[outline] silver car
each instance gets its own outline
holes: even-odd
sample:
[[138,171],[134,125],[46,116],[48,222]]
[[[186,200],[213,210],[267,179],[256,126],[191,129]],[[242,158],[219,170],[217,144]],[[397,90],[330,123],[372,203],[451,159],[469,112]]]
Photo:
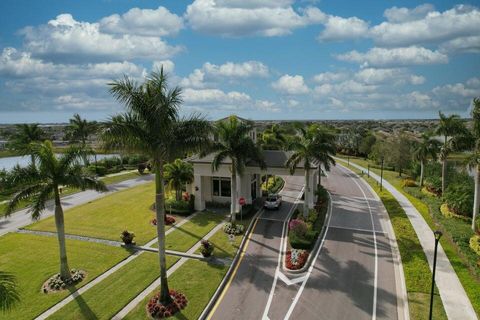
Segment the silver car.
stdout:
[[276,194],[270,194],[265,201],[264,206],[265,209],[274,209],[278,210],[281,205],[282,201],[282,197],[280,195]]

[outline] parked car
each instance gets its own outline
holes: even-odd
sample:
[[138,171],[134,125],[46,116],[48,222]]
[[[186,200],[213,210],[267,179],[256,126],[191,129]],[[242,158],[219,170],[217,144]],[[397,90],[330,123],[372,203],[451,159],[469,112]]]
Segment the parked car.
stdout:
[[265,201],[264,206],[265,209],[274,209],[278,210],[281,205],[282,201],[282,197],[280,195],[276,194],[270,194]]

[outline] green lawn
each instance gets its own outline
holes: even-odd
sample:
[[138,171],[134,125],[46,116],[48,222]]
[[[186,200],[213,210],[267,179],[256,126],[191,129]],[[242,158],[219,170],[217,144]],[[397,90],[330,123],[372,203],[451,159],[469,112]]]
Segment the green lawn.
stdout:
[[[51,294],[45,294],[41,292],[41,287],[48,278],[59,271],[58,244],[56,238],[24,234],[8,234],[0,237],[0,268],[4,271],[13,273],[17,278],[21,298],[21,302],[11,311],[0,316],[3,319],[31,319],[38,315],[67,296],[69,291]],[[121,248],[108,247],[104,245],[71,240],[67,240],[67,250],[70,267],[82,269],[87,271],[87,278],[77,286],[81,287],[129,255],[127,251]]]
[[[473,254],[468,246],[467,240],[472,233],[469,223],[458,219],[447,219],[440,214],[438,206],[441,200],[436,201],[420,193],[418,188],[408,188],[404,189],[402,186],[402,180],[396,172],[384,170],[384,178],[388,181],[398,190],[407,197],[420,213],[432,230],[441,228],[445,235],[441,238],[440,242],[470,300],[478,316],[480,317],[480,266],[474,264],[479,258]],[[350,158],[350,161],[358,164],[366,168],[368,162],[362,159],[354,159]],[[380,174],[380,170],[376,169],[370,169],[375,173]]]
[[[198,214],[189,221],[184,224],[171,233],[166,236],[166,249],[184,252],[188,251],[193,245],[202,239],[205,235],[222,221],[225,217],[225,215],[206,211]],[[158,243],[153,246],[158,247]]]
[[[120,241],[120,233],[126,229],[133,231],[136,235],[135,241],[139,244],[143,244],[153,239],[156,235],[156,229],[150,224],[150,220],[154,217],[154,213],[150,208],[154,201],[154,183],[152,182],[113,193],[104,197],[82,205],[70,209],[65,212],[65,223],[66,233]],[[55,222],[53,216],[26,227],[27,229],[34,230],[55,231]]]
[[136,172],[130,172],[119,175],[102,177],[99,179],[102,180],[107,185],[121,182],[126,180],[135,179],[148,174],[141,175],[143,174],[138,173],[138,171],[134,171]]
[[[159,277],[158,259],[158,255],[153,253],[145,252],[137,258],[120,269],[73,301],[69,303],[49,318],[50,319],[109,319],[113,316],[155,280]],[[167,256],[167,262],[168,268],[180,259],[177,257]]]
[[[176,319],[197,319],[203,310],[220,283],[228,270],[228,266],[224,266],[212,265],[202,261],[194,260],[189,260],[169,277],[169,288],[177,290],[185,294],[189,303],[186,308],[171,318]],[[147,316],[145,308],[146,304],[155,292],[153,292],[149,297],[137,305],[124,319],[128,320],[151,319]]]
[[[370,184],[380,197],[388,212],[395,233],[401,256],[405,278],[407,292],[411,319],[427,319],[429,312],[431,278],[431,274],[425,254],[417,237],[414,229],[404,211],[394,197],[385,189],[381,192],[374,179],[364,175],[363,178]],[[441,299],[436,292],[434,299],[434,308],[433,319],[447,319]],[[350,166],[353,171],[359,173],[359,170]]]

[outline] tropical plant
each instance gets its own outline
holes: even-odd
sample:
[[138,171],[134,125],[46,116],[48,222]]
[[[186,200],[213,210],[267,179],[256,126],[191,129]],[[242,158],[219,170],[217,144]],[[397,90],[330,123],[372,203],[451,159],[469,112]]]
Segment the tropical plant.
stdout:
[[246,165],[249,160],[256,162],[262,169],[266,167],[261,149],[256,145],[250,137],[249,133],[252,128],[252,122],[241,121],[235,116],[231,116],[223,121],[217,122],[215,126],[215,130],[219,140],[214,143],[210,151],[215,153],[212,163],[212,170],[216,172],[228,157],[231,161],[230,165],[231,177],[231,221],[234,225],[237,211],[237,177],[242,177]]
[[458,141],[462,136],[466,134],[467,130],[463,122],[459,116],[455,114],[448,116],[441,112],[439,112],[439,116],[440,120],[438,125],[436,129],[436,134],[444,136],[444,141],[442,146],[440,150],[440,159],[442,162],[442,195],[445,191],[446,187],[447,165],[447,159],[449,155],[455,148]]
[[193,182],[194,178],[193,167],[191,164],[180,159],[177,159],[171,163],[166,164],[164,167],[165,175],[165,179],[168,183],[171,190],[175,190],[176,200],[179,201],[182,199],[182,188],[187,184]]
[[60,276],[66,281],[71,278],[70,269],[68,265],[65,240],[64,219],[63,209],[61,203],[59,187],[65,187],[81,189],[92,189],[98,191],[106,191],[107,189],[104,183],[88,175],[86,175],[79,162],[81,158],[82,150],[75,147],[71,147],[63,154],[58,158],[54,152],[51,141],[45,141],[44,143],[32,145],[32,154],[39,164],[38,169],[26,168],[19,169],[14,172],[13,180],[17,182],[21,187],[8,203],[6,210],[6,216],[10,215],[21,202],[27,200],[31,200],[32,204],[29,210],[33,219],[38,219],[46,207],[47,201],[52,198],[54,199],[54,212],[60,255]]
[[[91,122],[87,121],[86,119],[82,119],[79,114],[74,114],[73,118],[69,120],[70,123],[66,130],[67,132],[66,136],[70,143],[75,144],[79,144],[86,152],[87,146],[87,141],[90,135],[94,134],[97,131],[98,127],[97,123],[93,121]],[[88,156],[87,151],[83,156],[84,164],[88,166]]]
[[31,159],[31,163],[33,167],[36,167],[35,159],[32,148],[32,144],[40,142],[45,138],[45,134],[43,130],[36,124],[16,124],[16,133],[12,135],[9,141],[9,147],[17,151],[22,155],[30,155]]
[[423,133],[421,139],[419,142],[415,144],[413,154],[414,159],[420,163],[420,187],[423,187],[424,183],[425,171],[425,165],[426,161],[430,158],[437,161],[437,157],[439,150],[440,146],[440,142],[432,137],[432,135],[428,133]]
[[168,85],[168,80],[162,69],[151,73],[142,84],[138,84],[126,76],[110,84],[110,91],[116,99],[125,105],[127,111],[114,117],[106,124],[102,135],[106,148],[117,150],[126,150],[148,155],[151,160],[153,170],[155,174],[155,205],[159,251],[160,276],[161,280],[160,301],[165,305],[171,303],[167,279],[167,268],[165,250],[165,218],[164,164],[184,155],[188,152],[197,152],[208,146],[210,141],[211,124],[196,114],[183,119],[178,113],[182,102],[181,96],[182,92],[181,88],[177,87],[170,89]]
[[474,201],[472,213],[472,230],[475,231],[475,227],[476,219],[478,212],[480,208],[480,98],[473,98],[473,108],[471,113],[472,117],[473,123],[472,135],[475,141],[475,148],[473,153],[467,160],[468,165],[470,169],[474,169],[475,174],[474,179],[475,183],[474,194]]
[[282,127],[278,124],[273,124],[265,130],[262,134],[260,142],[263,149],[266,150],[281,150],[286,148],[287,137]]
[[17,284],[15,276],[10,273],[5,272],[0,270],[0,311],[4,312],[12,309],[14,305],[20,301],[20,295],[17,289]]
[[309,185],[309,180],[310,170],[314,169],[317,163],[319,170],[322,164],[327,171],[330,171],[330,166],[335,164],[333,157],[336,151],[334,135],[326,129],[315,124],[305,128],[301,126],[297,127],[298,133],[297,138],[290,144],[289,149],[293,151],[286,164],[292,175],[302,161],[305,174],[305,191],[303,210],[303,214],[305,218],[308,216],[308,204],[310,191],[312,186]]

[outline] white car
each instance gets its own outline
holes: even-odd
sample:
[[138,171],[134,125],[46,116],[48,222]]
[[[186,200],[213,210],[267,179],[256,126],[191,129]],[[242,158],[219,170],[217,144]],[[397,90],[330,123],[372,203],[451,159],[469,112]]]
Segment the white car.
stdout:
[[265,209],[274,209],[278,210],[281,205],[282,199],[282,198],[280,195],[276,194],[270,194],[265,201],[264,206]]

